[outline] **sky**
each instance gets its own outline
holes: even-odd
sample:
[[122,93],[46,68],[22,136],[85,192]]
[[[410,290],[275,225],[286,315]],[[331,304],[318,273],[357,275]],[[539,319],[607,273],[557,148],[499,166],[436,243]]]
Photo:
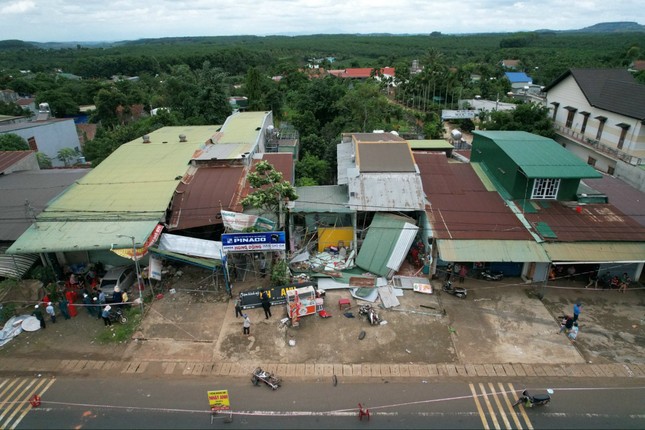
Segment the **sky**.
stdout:
[[196,36],[245,35],[361,34],[372,33],[411,34],[426,34],[436,31],[449,34],[531,31],[541,29],[562,30],[579,29],[602,22],[629,21],[645,24],[645,10],[642,0],[542,0],[524,1],[502,0],[272,0],[157,0],[151,1],[115,0],[0,0],[0,40],[13,39],[40,42],[82,42],[134,40],[144,38]]

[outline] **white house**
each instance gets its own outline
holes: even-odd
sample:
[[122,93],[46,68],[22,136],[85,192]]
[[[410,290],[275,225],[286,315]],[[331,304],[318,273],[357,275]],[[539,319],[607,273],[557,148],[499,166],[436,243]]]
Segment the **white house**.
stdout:
[[570,69],[544,89],[547,95],[547,105],[551,110],[557,134],[556,140],[579,157],[599,170],[621,178],[640,190],[645,192],[645,170],[641,168],[645,163],[645,85],[638,83],[628,71],[621,69]]

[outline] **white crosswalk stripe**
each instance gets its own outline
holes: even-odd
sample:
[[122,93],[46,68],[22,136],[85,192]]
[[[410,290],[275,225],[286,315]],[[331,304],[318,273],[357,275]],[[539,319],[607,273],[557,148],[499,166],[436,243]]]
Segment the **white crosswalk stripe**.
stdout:
[[36,395],[41,397],[55,382],[55,378],[12,378],[0,380],[0,430],[5,429],[15,429],[22,420],[29,412],[34,407],[31,403],[32,398]]
[[480,383],[476,386],[472,382],[469,386],[479,415],[484,429],[487,430],[494,429],[498,430],[505,429],[521,429],[534,430],[527,413],[521,404],[514,408],[513,404],[518,397],[519,393],[511,383],[507,383],[506,388],[503,383],[498,383],[497,387],[492,383],[485,384]]

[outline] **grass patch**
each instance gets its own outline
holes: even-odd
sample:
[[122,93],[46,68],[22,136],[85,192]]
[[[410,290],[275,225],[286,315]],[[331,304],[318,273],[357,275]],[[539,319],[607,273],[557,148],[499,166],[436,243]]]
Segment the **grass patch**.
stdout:
[[98,334],[96,338],[96,341],[103,344],[114,343],[120,343],[128,341],[139,325],[141,321],[141,312],[139,307],[134,307],[127,310],[125,314],[128,320],[124,325],[118,322],[114,322],[111,327],[107,327]]

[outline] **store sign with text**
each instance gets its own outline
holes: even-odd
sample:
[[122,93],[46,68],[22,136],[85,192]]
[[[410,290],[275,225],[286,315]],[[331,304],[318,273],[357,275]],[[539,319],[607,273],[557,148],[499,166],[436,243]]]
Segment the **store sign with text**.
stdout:
[[238,252],[271,251],[284,251],[286,248],[285,233],[281,231],[276,232],[266,232],[244,233],[222,234],[222,247],[225,252]]

